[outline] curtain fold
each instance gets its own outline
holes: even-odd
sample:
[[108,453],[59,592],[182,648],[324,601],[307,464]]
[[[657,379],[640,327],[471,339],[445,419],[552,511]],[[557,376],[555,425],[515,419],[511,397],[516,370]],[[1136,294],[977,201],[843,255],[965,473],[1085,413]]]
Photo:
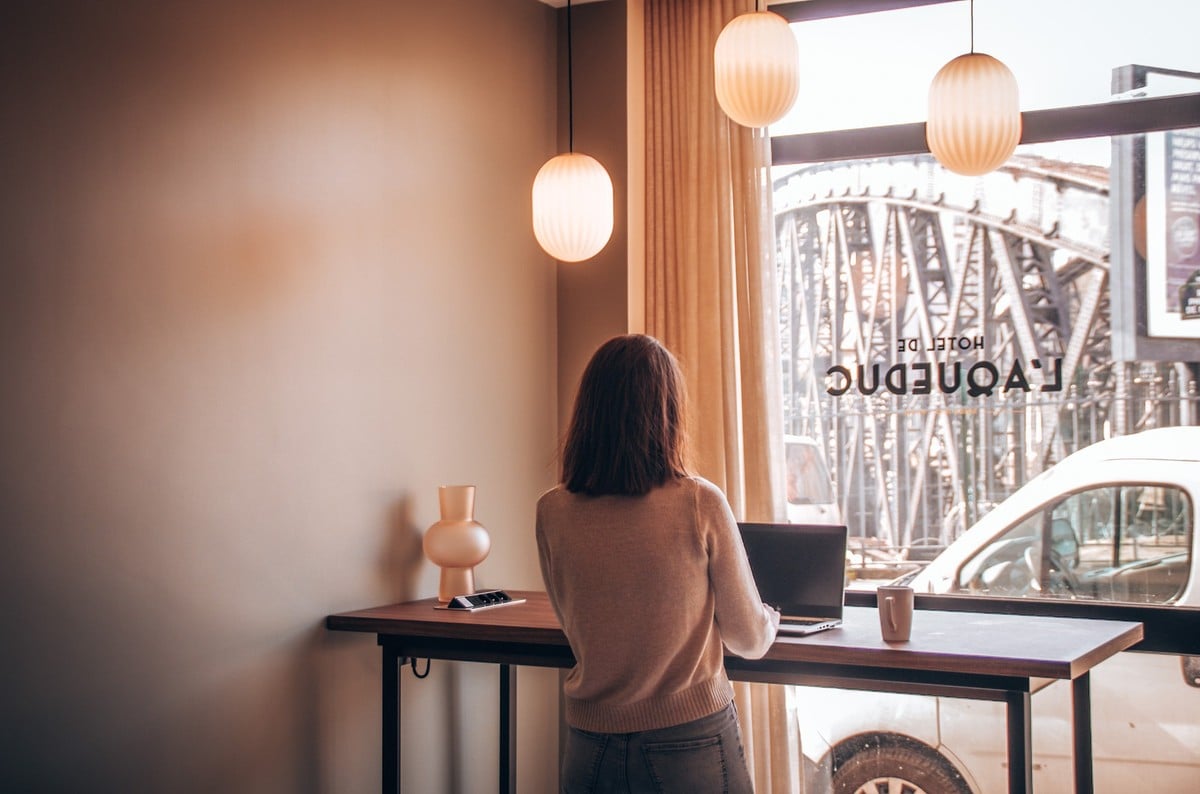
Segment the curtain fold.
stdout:
[[[713,47],[725,24],[739,14],[755,10],[754,0],[644,0],[646,105],[646,225],[645,306],[646,328],[678,356],[687,380],[693,463],[698,473],[723,488],[739,520],[783,520],[782,419],[776,311],[769,144],[765,131],[748,129],[729,121],[717,104],[713,82]],[[752,774],[759,794],[791,793],[801,790],[799,734],[789,687],[737,684],[737,701]]]

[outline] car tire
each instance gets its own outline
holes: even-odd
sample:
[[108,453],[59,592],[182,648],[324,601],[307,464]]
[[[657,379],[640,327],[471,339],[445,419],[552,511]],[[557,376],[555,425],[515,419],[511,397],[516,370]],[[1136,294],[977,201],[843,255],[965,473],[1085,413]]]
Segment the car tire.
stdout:
[[832,775],[832,794],[971,794],[968,786],[959,773],[943,758],[934,751],[923,746],[871,742],[840,762]]

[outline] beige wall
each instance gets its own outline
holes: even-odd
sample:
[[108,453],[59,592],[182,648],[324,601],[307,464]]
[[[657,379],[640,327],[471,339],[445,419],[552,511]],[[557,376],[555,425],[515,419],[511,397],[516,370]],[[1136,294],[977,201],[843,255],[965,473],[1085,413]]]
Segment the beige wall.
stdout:
[[[372,637],[332,635],[321,628],[324,614],[435,592],[437,572],[420,557],[420,533],[437,518],[436,485],[463,481],[478,485],[477,516],[492,532],[494,552],[479,570],[481,586],[540,587],[532,534],[533,501],[553,480],[557,430],[556,265],[538,250],[529,230],[528,188],[539,165],[555,151],[555,11],[534,0],[90,2],[10,4],[0,31],[0,552],[3,790],[212,792],[364,792],[378,789],[378,652]],[[405,790],[489,791],[496,769],[495,668],[436,663],[428,681],[403,676]],[[521,670],[521,789],[554,789],[555,673]]]

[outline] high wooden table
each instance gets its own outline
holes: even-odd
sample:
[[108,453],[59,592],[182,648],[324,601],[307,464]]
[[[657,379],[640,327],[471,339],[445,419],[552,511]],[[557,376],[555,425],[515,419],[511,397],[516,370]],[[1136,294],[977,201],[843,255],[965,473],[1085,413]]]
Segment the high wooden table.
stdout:
[[[1072,688],[1075,792],[1089,794],[1093,791],[1089,670],[1098,663],[1142,640],[1142,625],[1135,622],[920,610],[915,616],[911,642],[886,644],[881,638],[875,609],[850,607],[841,628],[803,637],[780,637],[763,659],[751,661],[730,656],[725,660],[730,676],[737,680],[860,689],[1006,702],[1009,792],[1023,794],[1032,790],[1032,750],[1030,696],[1050,679],[1070,680]],[[328,616],[327,629],[375,633],[383,652],[383,791],[400,791],[399,717],[399,666],[408,659],[441,659],[498,664],[500,671],[500,791],[515,792],[515,665],[564,668],[574,666],[574,658],[545,593],[509,591],[527,603],[471,613],[434,610],[434,598]]]

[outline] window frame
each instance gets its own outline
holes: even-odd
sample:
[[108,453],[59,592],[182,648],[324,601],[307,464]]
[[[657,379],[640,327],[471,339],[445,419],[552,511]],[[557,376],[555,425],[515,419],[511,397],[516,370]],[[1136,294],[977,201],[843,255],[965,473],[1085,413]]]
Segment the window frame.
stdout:
[[[1162,97],[1134,99],[1115,102],[1028,111],[1022,113],[1022,132],[1019,145],[1098,137],[1138,134],[1200,126],[1200,92]],[[925,137],[925,122],[770,137],[773,165],[788,165],[930,153]]]

